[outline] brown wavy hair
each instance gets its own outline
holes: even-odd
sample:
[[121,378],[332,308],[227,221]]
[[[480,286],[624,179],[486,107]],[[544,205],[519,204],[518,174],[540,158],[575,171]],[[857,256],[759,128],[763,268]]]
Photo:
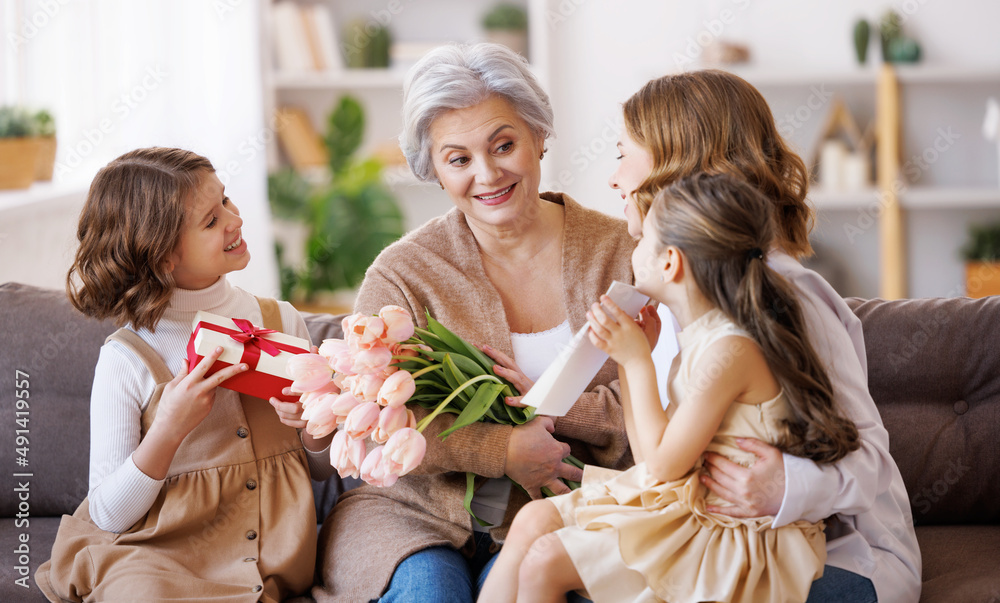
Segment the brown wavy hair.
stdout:
[[719,70],[701,70],[662,77],[650,81],[624,103],[624,125],[630,137],[653,155],[654,170],[635,192],[641,214],[645,215],[656,192],[678,179],[698,173],[726,173],[740,176],[757,188],[770,200],[777,223],[777,242],[788,254],[798,257],[811,255],[812,251],[808,236],[813,226],[813,211],[806,201],[809,178],[804,162],[779,135],[769,106],[757,89],[738,76]]
[[111,318],[119,325],[130,323],[135,327],[153,330],[169,304],[175,285],[172,275],[165,270],[166,261],[179,242],[186,209],[185,200],[198,185],[205,173],[215,172],[211,162],[198,154],[182,149],[155,147],[135,150],[118,157],[98,172],[92,183],[79,221],[77,236],[80,244],[73,263],[67,275],[67,291],[71,303],[84,314],[99,319]]
[[775,234],[774,218],[768,210],[771,202],[756,189],[741,179],[727,174],[699,174],[679,179],[655,196],[652,207],[660,250],[669,245],[677,246],[686,255],[695,283],[707,299],[752,336],[761,349],[770,369],[785,392],[791,412],[775,445],[781,450],[822,463],[835,462],[859,447],[859,435],[854,423],[839,413],[834,405],[832,383],[809,339],[800,304],[792,285],[766,264],[765,254]]

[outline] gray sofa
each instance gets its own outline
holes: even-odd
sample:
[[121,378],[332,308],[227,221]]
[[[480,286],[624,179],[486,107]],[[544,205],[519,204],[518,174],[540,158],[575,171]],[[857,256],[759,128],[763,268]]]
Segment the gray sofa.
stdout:
[[[900,468],[910,496],[923,558],[923,601],[1000,602],[1000,310],[1000,297],[975,300],[959,298],[892,301],[849,299],[864,326],[870,370],[870,387],[891,437],[891,451]],[[87,493],[89,437],[89,391],[99,347],[114,325],[83,318],[72,309],[62,292],[9,283],[0,286],[0,416],[4,433],[0,450],[0,489],[0,554],[5,555],[0,572],[0,601],[44,601],[32,580],[36,567],[48,557],[61,514],[71,513]],[[307,315],[306,320],[314,341],[340,335],[340,321],[328,315]],[[315,487],[319,516],[323,518],[342,488],[336,478]],[[23,573],[28,573],[27,588],[17,584]]]

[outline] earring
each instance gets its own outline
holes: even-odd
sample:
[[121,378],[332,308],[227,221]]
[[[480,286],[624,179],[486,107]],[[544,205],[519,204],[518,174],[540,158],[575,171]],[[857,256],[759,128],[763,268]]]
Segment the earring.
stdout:
[[542,151],[540,154],[539,158],[541,161],[544,157],[546,150],[542,150]]

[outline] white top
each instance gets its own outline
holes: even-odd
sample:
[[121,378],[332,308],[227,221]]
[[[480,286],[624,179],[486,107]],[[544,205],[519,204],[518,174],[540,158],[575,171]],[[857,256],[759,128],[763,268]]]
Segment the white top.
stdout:
[[868,370],[861,322],[844,301],[820,275],[805,268],[789,255],[773,250],[768,254],[768,264],[797,288],[811,342],[828,372],[833,385],[835,404],[857,425],[862,446],[834,464],[818,464],[809,459],[783,454],[786,478],[784,499],[772,525],[779,527],[800,519],[812,522],[837,514],[839,521],[827,527],[827,564],[871,578],[880,603],[917,602],[921,587],[921,559],[913,525],[910,504],[901,475],[889,451],[889,439],[867,385]]
[[542,332],[525,334],[517,333],[511,333],[511,342],[515,361],[527,377],[533,381],[537,381],[546,368],[555,360],[562,348],[568,345],[573,335],[569,321],[568,320],[553,328]]
[[[95,524],[103,530],[119,533],[128,529],[146,514],[155,500],[164,482],[150,478],[138,469],[131,458],[140,441],[141,415],[155,387],[155,381],[137,355],[119,343],[113,341],[102,346],[96,368],[91,398],[91,439],[89,493],[89,511]],[[170,304],[154,332],[144,329],[134,331],[160,354],[170,371],[175,375],[181,370],[195,314],[199,309],[229,317],[245,317],[258,325],[261,318],[258,302],[252,294],[233,286],[224,277],[210,287],[196,291],[175,289]],[[278,302],[285,332],[309,340],[307,328],[298,312],[288,302]],[[313,479],[324,479],[333,472],[327,451],[307,453]],[[240,394],[220,387],[215,394],[219,399]]]
[[[535,381],[558,355],[563,346],[568,345],[573,335],[568,319],[558,326],[543,332],[526,334],[510,333],[514,359],[518,366],[530,380]],[[492,526],[502,524],[505,515],[512,484],[509,478],[503,477],[488,480],[477,489],[470,506],[476,517],[491,524],[490,528],[481,526],[477,522],[473,522],[474,531],[487,532]]]

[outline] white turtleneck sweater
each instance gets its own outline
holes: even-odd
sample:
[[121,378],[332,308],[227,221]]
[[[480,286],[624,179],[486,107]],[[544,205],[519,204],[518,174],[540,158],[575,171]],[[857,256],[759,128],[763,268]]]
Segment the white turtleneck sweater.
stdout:
[[[133,462],[132,455],[140,441],[141,415],[155,387],[154,379],[136,354],[113,340],[102,347],[96,368],[91,398],[91,437],[89,495],[89,512],[95,524],[103,530],[120,533],[132,526],[149,511],[164,482],[145,475]],[[253,295],[230,284],[224,277],[211,286],[197,291],[175,289],[168,308],[154,331],[131,328],[162,357],[171,373],[176,374],[181,370],[195,314],[201,310],[228,317],[242,317],[260,326],[262,318],[258,303]],[[309,336],[304,320],[288,302],[278,302],[284,332],[309,340]],[[306,451],[313,479],[322,480],[332,473],[328,449],[320,452]],[[216,391],[216,404],[237,397],[239,393],[219,387]]]

